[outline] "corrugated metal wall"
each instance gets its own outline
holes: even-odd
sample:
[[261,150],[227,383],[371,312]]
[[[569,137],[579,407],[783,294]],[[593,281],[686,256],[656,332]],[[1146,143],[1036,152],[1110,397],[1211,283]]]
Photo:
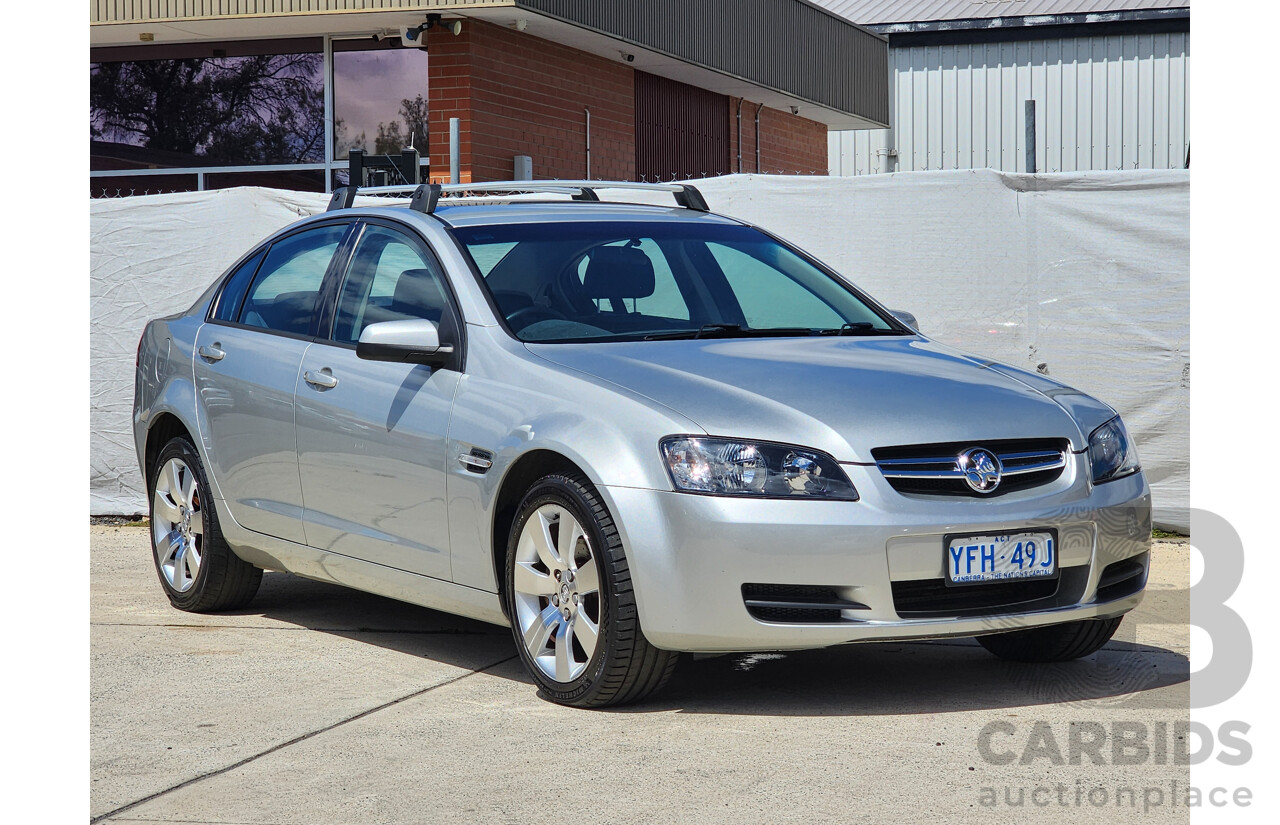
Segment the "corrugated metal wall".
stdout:
[[[987,167],[1010,172],[1025,172],[1024,100],[1037,100],[1037,172],[1119,169],[1182,168],[1189,144],[1189,33],[1168,33],[932,46],[890,47],[892,129],[829,133],[830,174],[849,175],[879,172]],[[897,148],[896,163],[884,166],[883,149]]]
[[640,181],[669,180],[677,178],[718,176],[729,173],[729,111],[728,98],[717,93],[644,72],[635,71],[635,117],[636,175]]

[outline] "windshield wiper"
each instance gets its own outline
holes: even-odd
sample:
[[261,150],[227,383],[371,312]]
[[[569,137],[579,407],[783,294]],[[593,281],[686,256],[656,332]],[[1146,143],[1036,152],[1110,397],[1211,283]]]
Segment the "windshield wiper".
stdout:
[[798,337],[803,337],[816,334],[830,336],[896,336],[913,334],[890,328],[877,328],[872,322],[849,322],[838,328],[817,329],[802,327],[746,328],[734,323],[710,323],[702,325],[699,329],[647,334],[643,336],[643,340],[686,340],[708,338]]
[[732,337],[791,337],[808,336],[813,334],[813,330],[805,327],[785,328],[760,328],[756,329],[744,328],[740,324],[722,323],[708,323],[696,330],[688,330],[666,333],[655,333],[644,336],[644,340],[669,340]]
[[662,340],[695,339],[704,337],[721,336],[733,334],[742,334],[743,328],[738,324],[714,323],[703,324],[698,330],[683,330],[675,332],[644,335],[644,340]]
[[843,324],[840,328],[832,328],[817,330],[818,334],[830,336],[863,336],[886,335],[902,335],[911,334],[892,329],[886,329],[876,328],[872,322],[851,322]]

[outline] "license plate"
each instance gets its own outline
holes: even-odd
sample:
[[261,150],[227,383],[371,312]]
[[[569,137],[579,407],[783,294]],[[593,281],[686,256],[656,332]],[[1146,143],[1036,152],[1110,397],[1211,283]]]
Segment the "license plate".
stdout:
[[1038,578],[1056,577],[1058,571],[1056,537],[1053,531],[1033,531],[999,535],[946,536],[947,583],[956,585]]

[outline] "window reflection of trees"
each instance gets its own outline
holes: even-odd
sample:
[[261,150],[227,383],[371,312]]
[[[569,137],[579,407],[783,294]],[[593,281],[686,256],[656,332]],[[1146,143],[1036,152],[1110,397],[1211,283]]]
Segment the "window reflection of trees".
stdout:
[[[413,99],[405,98],[400,101],[399,113],[402,120],[378,123],[373,150],[373,154],[399,154],[402,149],[413,147],[425,153],[427,142],[428,116],[428,103],[420,93]],[[352,149],[369,152],[368,137],[365,131],[353,136],[344,120],[338,117],[335,121],[335,157],[343,157]]]
[[322,57],[319,53],[98,63],[90,68],[91,138],[186,154],[224,163],[303,163],[324,161],[324,103]]

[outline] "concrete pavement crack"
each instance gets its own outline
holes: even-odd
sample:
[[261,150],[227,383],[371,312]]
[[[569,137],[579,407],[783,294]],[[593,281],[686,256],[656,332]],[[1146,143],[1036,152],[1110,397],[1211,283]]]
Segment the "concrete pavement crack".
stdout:
[[294,738],[242,759],[230,765],[199,775],[90,819],[90,825],[94,824],[126,812],[148,802],[201,781],[224,774],[269,755],[350,723],[473,676],[486,672],[518,657],[513,655],[460,675],[360,712]]

